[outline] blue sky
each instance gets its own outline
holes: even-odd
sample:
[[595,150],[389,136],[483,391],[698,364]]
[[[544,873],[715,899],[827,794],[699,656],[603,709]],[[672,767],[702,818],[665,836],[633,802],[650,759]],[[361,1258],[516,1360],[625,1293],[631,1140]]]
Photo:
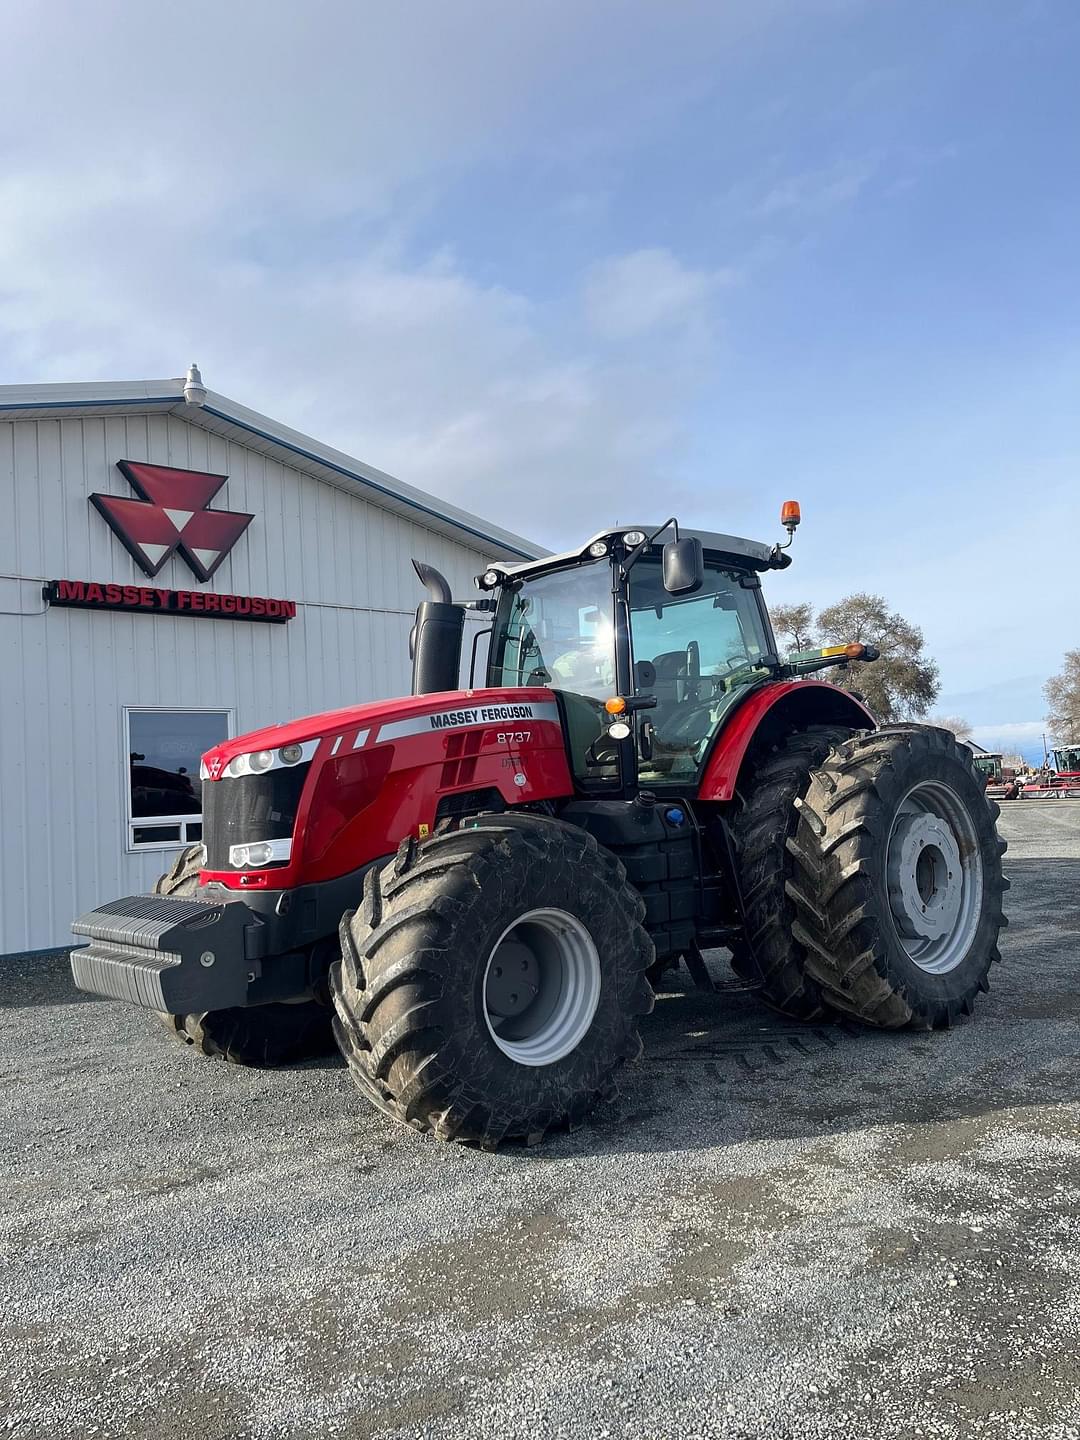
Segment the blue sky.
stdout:
[[1043,680],[1077,642],[1078,570],[1065,549],[1080,507],[1080,169],[1080,8],[1069,0],[732,0],[365,4],[187,3],[180,12],[134,4],[16,4],[5,7],[8,53],[18,55],[0,104],[0,382],[177,375],[195,357],[211,386],[555,547],[616,520],[678,512],[702,525],[771,538],[780,500],[797,495],[806,514],[793,569],[773,581],[773,597],[826,603],[855,588],[876,590],[923,627],[945,682],[938,710],[963,713],[992,746],[1040,734]]

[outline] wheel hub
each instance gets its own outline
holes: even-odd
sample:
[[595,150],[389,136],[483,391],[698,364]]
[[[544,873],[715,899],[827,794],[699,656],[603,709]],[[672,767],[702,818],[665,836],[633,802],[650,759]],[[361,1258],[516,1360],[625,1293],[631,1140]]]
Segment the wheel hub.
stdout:
[[968,806],[951,787],[939,781],[927,781],[913,787],[899,807],[887,843],[885,873],[890,909],[898,939],[911,960],[927,973],[944,975],[960,965],[969,951],[978,929],[982,905],[983,869],[978,837]]
[[575,916],[552,907],[525,912],[504,930],[490,952],[483,982],[483,1008],[486,1025],[498,1049],[521,1065],[542,1066],[553,1064],[575,1050],[591,1026],[600,998],[601,974],[598,950],[586,926]]
[[946,822],[937,816],[922,814],[904,817],[895,828],[890,847],[888,877],[890,905],[898,927],[906,936],[935,940],[949,933],[955,925],[962,899],[962,870],[958,845]]
[[539,989],[538,967],[535,955],[527,945],[513,938],[506,938],[492,957],[486,988],[486,1002],[489,1014],[495,1019],[503,1020],[522,1014],[535,999]]

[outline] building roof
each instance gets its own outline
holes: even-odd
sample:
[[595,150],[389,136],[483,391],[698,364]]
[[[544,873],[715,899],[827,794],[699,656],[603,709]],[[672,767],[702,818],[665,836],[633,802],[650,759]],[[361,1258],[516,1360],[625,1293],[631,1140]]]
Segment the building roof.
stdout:
[[193,424],[281,460],[296,469],[342,487],[343,482],[355,484],[368,499],[488,553],[490,558],[535,559],[548,553],[543,547],[493,524],[209,389],[202,404],[190,404],[184,398],[185,380],[175,379],[119,382],[62,383],[0,386],[0,420],[43,419],[93,415],[174,414]]

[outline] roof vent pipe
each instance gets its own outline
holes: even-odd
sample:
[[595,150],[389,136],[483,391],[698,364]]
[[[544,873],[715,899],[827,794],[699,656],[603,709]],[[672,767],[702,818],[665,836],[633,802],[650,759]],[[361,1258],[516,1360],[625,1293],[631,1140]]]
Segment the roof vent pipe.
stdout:
[[197,364],[192,363],[188,370],[183,391],[185,403],[195,407],[201,407],[205,402],[208,393],[203,381]]

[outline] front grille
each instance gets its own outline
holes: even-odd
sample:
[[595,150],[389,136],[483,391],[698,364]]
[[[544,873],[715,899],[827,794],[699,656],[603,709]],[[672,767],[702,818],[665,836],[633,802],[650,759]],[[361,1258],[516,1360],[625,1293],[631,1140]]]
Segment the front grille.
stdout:
[[232,868],[228,859],[230,846],[292,837],[301,794],[311,763],[304,763],[291,767],[273,769],[261,774],[203,782],[203,839],[207,853],[206,869],[219,871]]

